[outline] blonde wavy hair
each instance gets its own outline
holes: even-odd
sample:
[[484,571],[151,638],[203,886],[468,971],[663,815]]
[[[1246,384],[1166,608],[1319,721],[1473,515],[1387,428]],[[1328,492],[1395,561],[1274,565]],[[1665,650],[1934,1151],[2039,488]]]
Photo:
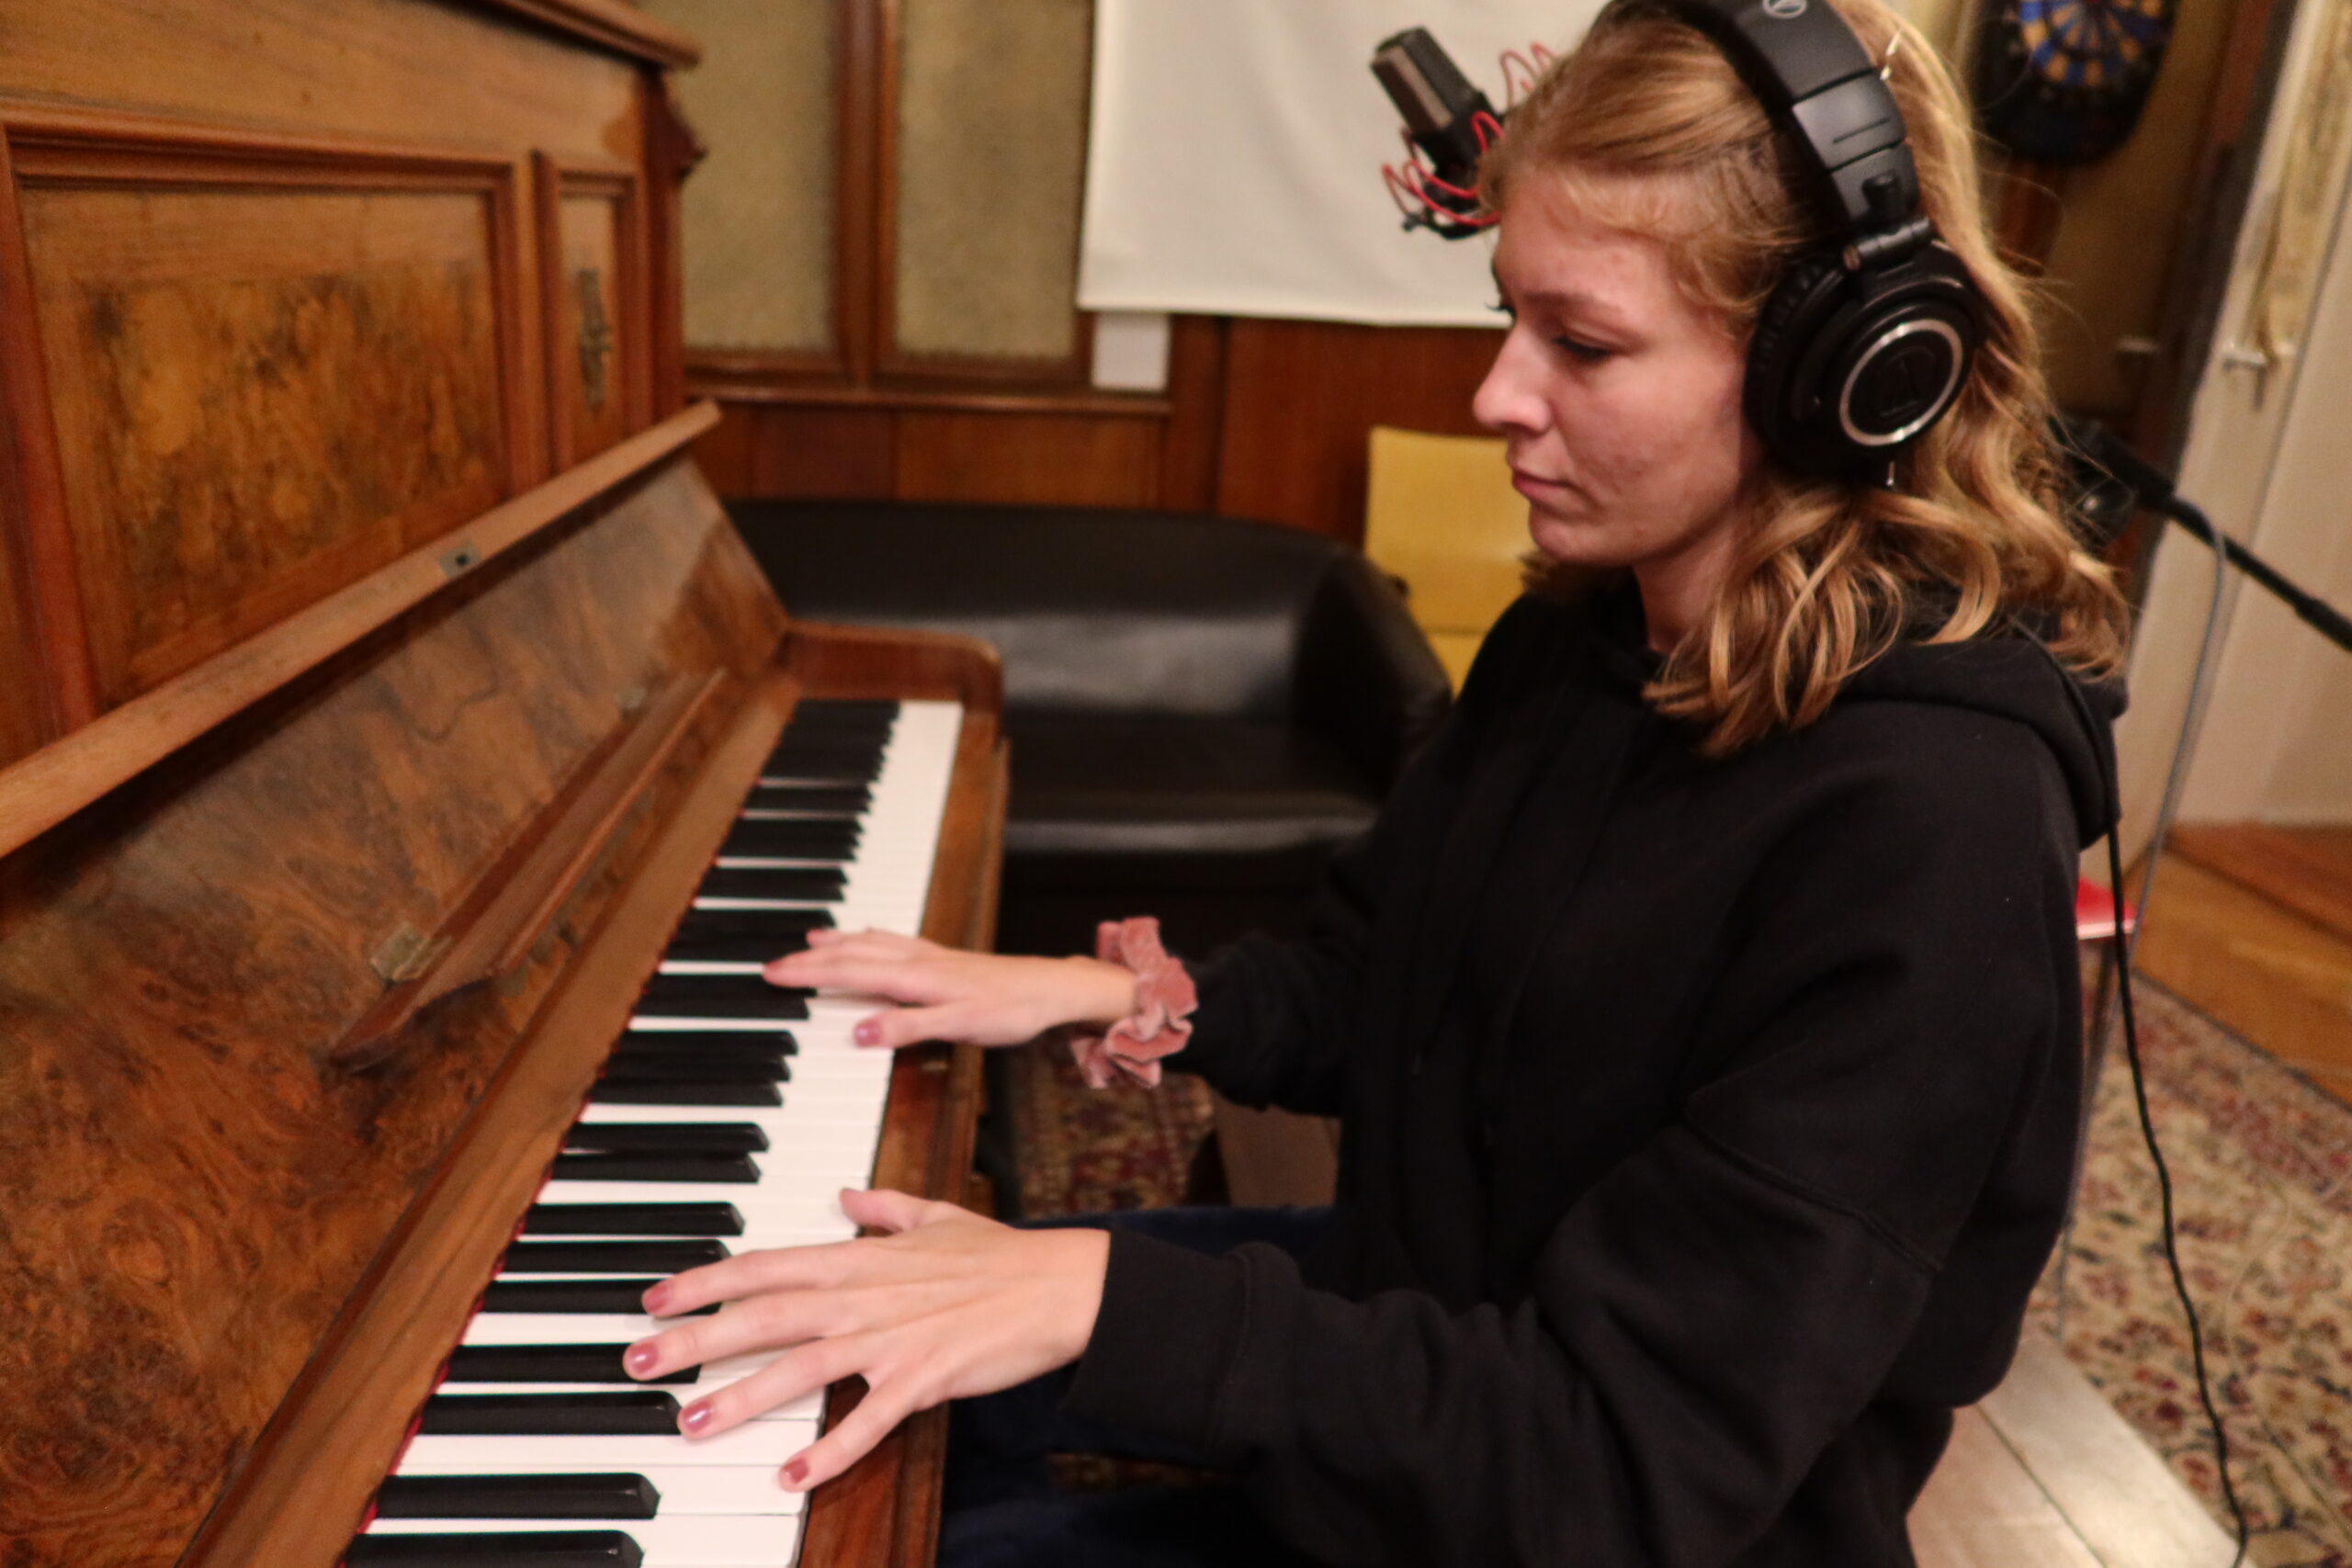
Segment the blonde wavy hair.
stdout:
[[[1924,36],[1878,0],[1833,0],[1871,58],[1884,62],[1919,174],[1922,207],[1984,296],[1986,339],[1955,407],[1898,462],[1894,489],[1801,476],[1769,459],[1735,562],[1708,612],[1646,690],[1658,711],[1708,726],[1706,750],[1718,756],[1820,717],[1849,678],[1905,636],[1950,643],[2021,627],[2041,637],[2068,666],[2094,677],[2120,665],[2128,614],[2106,568],[2078,543],[2047,421],[2051,406],[2025,283],[1987,236],[1972,127],[1959,90]],[[1715,44],[1661,10],[1623,3],[1605,11],[1578,47],[1550,67],[1510,115],[1507,137],[1484,159],[1479,194],[1506,222],[1513,187],[1532,178],[1565,182],[1566,195],[1593,220],[1662,240],[1682,292],[1743,344],[1793,254],[1825,239],[1815,204],[1798,198],[1806,166]],[[1532,558],[1530,587],[1559,597],[1589,589],[1593,572]]]

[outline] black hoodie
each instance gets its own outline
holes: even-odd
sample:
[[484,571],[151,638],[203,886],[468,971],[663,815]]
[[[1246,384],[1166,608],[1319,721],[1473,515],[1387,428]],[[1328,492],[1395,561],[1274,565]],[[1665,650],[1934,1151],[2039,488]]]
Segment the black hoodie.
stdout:
[[1238,1100],[1342,1117],[1340,1192],[1327,1235],[1303,1261],[1255,1246],[1216,1258],[1116,1234],[1100,1316],[1065,1408],[1183,1443],[1238,1467],[1268,1520],[1292,1544],[1335,1563],[1876,1566],[1911,1562],[1904,1517],[1948,1439],[1951,1413],[1999,1382],[2066,1204],[2079,1091],[2080,1004],[2073,915],[2076,852],[2109,822],[2110,690],[2082,704],[2050,658],[2022,636],[1896,648],[1853,680],[1821,720],[1716,761],[1698,754],[1698,731],[1645,706],[1637,604],[1623,592],[1573,606],[1522,599],[1491,633],[1449,724],[1402,781],[1374,830],[1337,863],[1308,942],[1242,942],[1201,966],[1194,1043],[1174,1061]]

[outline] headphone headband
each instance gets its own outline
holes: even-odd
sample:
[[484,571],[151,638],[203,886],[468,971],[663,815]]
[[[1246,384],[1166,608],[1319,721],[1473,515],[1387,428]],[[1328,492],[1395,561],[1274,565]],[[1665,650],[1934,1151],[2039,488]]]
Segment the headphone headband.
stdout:
[[1899,111],[1878,69],[1844,19],[1824,0],[1616,0],[1611,10],[1663,15],[1702,31],[1724,52],[1776,122],[1791,132],[1815,178],[1816,202],[1834,234],[1851,239],[1898,228],[1917,214],[1919,186]]

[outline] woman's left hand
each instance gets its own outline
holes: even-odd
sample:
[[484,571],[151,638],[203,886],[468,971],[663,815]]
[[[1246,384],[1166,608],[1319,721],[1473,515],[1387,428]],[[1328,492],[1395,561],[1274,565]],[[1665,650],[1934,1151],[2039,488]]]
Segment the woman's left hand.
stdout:
[[690,1437],[708,1437],[843,1378],[862,1376],[869,1389],[854,1411],[782,1468],[785,1487],[806,1491],[847,1469],[907,1416],[955,1398],[996,1392],[1068,1364],[1083,1353],[1099,1311],[1109,1249],[1108,1233],[1093,1229],[1018,1230],[952,1205],[878,1190],[842,1193],[843,1213],[862,1225],[893,1234],[837,1244],[752,1252],[684,1272],[648,1290],[646,1311],[665,1317],[723,1303],[718,1314],[695,1318],[632,1346],[624,1361],[640,1380],[730,1356],[775,1349],[784,1352],[763,1370],[685,1407],[680,1427]]

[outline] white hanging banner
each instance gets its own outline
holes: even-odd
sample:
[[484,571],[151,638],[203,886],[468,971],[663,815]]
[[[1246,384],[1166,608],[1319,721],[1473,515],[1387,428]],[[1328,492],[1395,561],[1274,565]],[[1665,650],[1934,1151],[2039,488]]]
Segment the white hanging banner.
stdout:
[[1397,324],[1496,326],[1487,237],[1448,242],[1424,231],[1404,232],[1379,166],[1403,158],[1396,113],[1368,67],[1375,45],[1404,28],[1424,26],[1499,109],[1505,101],[1499,53],[1540,42],[1558,52],[1580,37],[1601,0],[1097,0],[1091,137],[1078,299],[1082,309],[1216,313]]

